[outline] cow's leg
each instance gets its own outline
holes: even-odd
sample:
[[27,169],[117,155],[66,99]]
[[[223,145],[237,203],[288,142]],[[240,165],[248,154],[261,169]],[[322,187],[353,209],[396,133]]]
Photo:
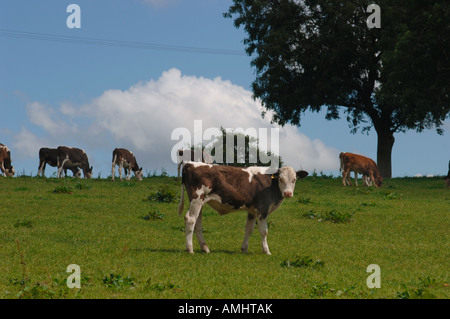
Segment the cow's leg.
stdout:
[[130,165],[128,169],[125,169],[126,176],[126,180],[130,180],[131,176],[131,167]]
[[248,252],[249,240],[250,237],[253,232],[255,224],[256,219],[254,215],[252,214],[248,214],[246,224],[246,230],[243,243],[241,247],[241,250],[243,253],[247,253]]
[[196,222],[201,210],[203,205],[202,200],[200,198],[194,199],[191,201],[189,209],[184,218],[185,222],[186,245],[186,251],[192,254],[194,253],[192,240],[193,238],[193,234]]
[[194,231],[199,242],[200,246],[203,252],[210,253],[210,251],[203,237],[202,226],[202,210],[201,208],[197,219],[195,224]]
[[115,181],[115,169],[116,163],[115,165],[117,155],[114,155],[114,157],[112,163],[112,168],[111,172],[112,170],[111,176],[112,174],[112,181]]
[[62,172],[64,168],[65,163],[68,161],[68,158],[64,159],[60,165],[59,161],[59,157],[58,159],[58,170],[57,177],[59,178],[62,174]]
[[355,177],[355,186],[358,186],[357,179],[357,173],[358,172],[354,171]]
[[1,171],[3,176],[6,177],[6,172],[4,167],[4,163],[2,161],[0,168]]
[[123,164],[124,163],[120,162],[119,167],[119,175],[120,181],[123,181],[122,174],[123,168]]
[[347,180],[347,177],[350,171],[349,169],[344,169],[343,172],[343,186],[346,186],[348,182],[349,185],[351,185],[351,182]]
[[260,218],[258,222],[258,225],[261,236],[263,253],[268,254],[266,255],[271,255],[268,245],[267,240],[268,231],[267,226],[267,217],[265,218]]
[[43,161],[40,166],[37,174],[38,176],[41,175],[43,176],[41,177],[44,177],[45,167],[46,167],[46,163],[47,162]]
[[375,186],[377,189],[378,187],[375,180],[373,173],[372,171],[370,174],[370,178],[372,182]]

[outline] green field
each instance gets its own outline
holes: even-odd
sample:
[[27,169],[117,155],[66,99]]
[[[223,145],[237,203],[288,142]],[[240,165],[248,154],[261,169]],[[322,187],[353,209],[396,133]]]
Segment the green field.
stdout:
[[[240,252],[245,228],[246,212],[241,212],[220,216],[208,206],[203,211],[204,236],[212,253],[202,253],[194,236],[195,255],[185,253],[184,220],[177,213],[181,179],[170,177],[149,177],[141,181],[115,182],[105,179],[82,180],[28,177],[0,178],[0,298],[238,298],[449,298],[449,236],[450,190],[440,178],[402,178],[386,180],[381,190],[370,187],[341,187],[341,179],[322,176],[311,176],[297,183],[294,197],[286,200],[269,218],[268,241],[272,256],[263,255],[257,228],[251,237],[248,255]],[[81,288],[68,289],[66,279],[72,274],[65,271],[70,264],[79,265],[81,272]],[[371,263],[380,266],[381,288],[368,288],[366,281],[371,274],[366,271]]]

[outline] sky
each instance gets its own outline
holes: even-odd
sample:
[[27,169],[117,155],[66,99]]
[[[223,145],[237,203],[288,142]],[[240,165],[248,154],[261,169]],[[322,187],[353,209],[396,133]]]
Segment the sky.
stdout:
[[[41,147],[71,146],[85,150],[94,169],[93,177],[111,175],[112,150],[117,147],[126,148],[133,152],[144,174],[165,171],[170,175],[176,175],[176,165],[170,155],[182,137],[173,138],[173,132],[180,128],[188,129],[194,144],[194,121],[201,121],[203,134],[208,128],[255,129],[279,130],[277,146],[285,164],[300,169],[338,176],[340,151],[357,153],[376,160],[376,134],[373,129],[369,135],[358,133],[352,135],[345,119],[326,121],[324,113],[305,113],[300,127],[288,126],[280,127],[270,123],[270,113],[261,118],[262,107],[259,101],[252,99],[251,84],[255,77],[255,70],[250,66],[251,58],[245,54],[243,40],[246,36],[244,30],[235,28],[232,20],[222,17],[233,2],[228,0],[69,0],[21,1],[1,1],[0,8],[0,142],[8,146],[17,175],[37,175],[39,160],[38,152]],[[392,177],[423,175],[446,175],[450,158],[450,119],[443,126],[445,133],[441,136],[433,129],[418,133],[412,131],[397,133],[392,155]],[[66,12],[69,4],[77,4],[80,9],[80,28],[69,28],[67,22],[73,11]],[[47,166],[46,175],[51,177],[57,170]]]

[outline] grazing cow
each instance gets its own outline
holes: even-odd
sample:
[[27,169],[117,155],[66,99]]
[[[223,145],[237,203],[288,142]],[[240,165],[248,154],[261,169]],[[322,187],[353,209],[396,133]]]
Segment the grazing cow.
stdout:
[[15,169],[11,164],[11,161],[12,163],[10,151],[8,147],[0,143],[0,169],[4,177],[13,177],[15,173]]
[[115,179],[115,166],[118,165],[119,167],[119,173],[120,181],[122,181],[122,169],[125,169],[126,180],[130,180],[131,171],[133,171],[137,180],[142,181],[143,176],[142,167],[139,168],[139,166],[133,153],[125,149],[121,148],[115,148],[113,152],[112,165],[112,181],[116,180]]
[[447,181],[446,182],[447,187],[450,187],[450,160],[449,162],[449,168],[447,176],[446,176],[443,178]]
[[183,150],[179,149],[177,155],[177,165],[178,177],[180,177],[180,170],[183,163],[190,161],[198,162],[202,162],[208,164],[212,164],[213,162],[211,155],[207,152],[203,150],[200,154],[200,150]]
[[363,180],[365,185],[369,185],[369,182],[373,182],[377,188],[382,186],[382,178],[378,170],[376,163],[371,159],[357,154],[349,153],[343,153],[343,152],[339,154],[341,165],[341,169],[343,173],[343,186],[345,186],[348,182],[351,186],[351,182],[347,178],[351,170],[355,172],[355,180],[358,172],[363,175]]
[[57,149],[57,165],[58,169],[57,178],[61,177],[63,168],[65,167],[69,168],[74,167],[79,167],[83,170],[84,177],[89,179],[92,177],[92,173],[93,167],[90,168],[88,158],[86,154],[83,150],[76,148],[67,147],[63,146],[59,146]]
[[[45,170],[46,164],[48,164],[53,167],[57,167],[57,149],[55,148],[41,148],[39,151],[39,159],[38,176],[41,175],[44,177]],[[81,178],[81,170],[77,167],[76,166],[72,167],[67,167],[67,165],[65,165],[63,169],[64,171],[64,175],[67,176],[67,169],[71,170],[73,174],[73,176],[77,178]]]
[[181,199],[178,208],[179,215],[181,215],[184,207],[184,186],[186,189],[189,201],[189,208],[185,216],[186,249],[189,253],[193,253],[193,233],[194,231],[203,251],[209,253],[209,249],[204,240],[202,232],[202,206],[207,203],[221,215],[236,211],[245,210],[248,214],[244,240],[241,248],[242,252],[248,252],[249,238],[253,231],[256,219],[258,218],[258,225],[261,236],[263,253],[270,255],[267,239],[267,216],[280,206],[284,199],[293,196],[296,179],[305,177],[309,174],[304,171],[295,172],[292,167],[282,167],[273,174],[267,174],[269,167],[253,167],[245,168],[217,165],[206,164],[198,162],[186,162],[182,171]]

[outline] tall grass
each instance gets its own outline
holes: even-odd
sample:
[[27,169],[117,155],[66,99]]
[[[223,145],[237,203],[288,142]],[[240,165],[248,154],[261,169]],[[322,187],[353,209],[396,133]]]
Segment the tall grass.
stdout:
[[[141,183],[132,179],[127,185],[104,179],[85,180],[45,178],[0,178],[0,291],[0,298],[449,298],[448,260],[450,192],[440,179],[388,179],[381,189],[362,187],[342,187],[340,179],[324,176],[309,177],[297,183],[294,198],[288,199],[270,216],[268,241],[272,256],[262,255],[259,232],[255,231],[250,240],[249,254],[241,254],[240,247],[244,236],[246,213],[241,212],[220,216],[208,206],[203,209],[204,237],[211,251],[210,255],[202,253],[194,240],[195,255],[185,254],[184,221],[177,213],[178,202],[180,179],[163,176],[146,178]],[[65,284],[69,274],[65,271],[69,264],[78,264],[81,270],[81,288],[69,289]],[[366,267],[375,263],[381,268],[381,288],[368,289]]]

